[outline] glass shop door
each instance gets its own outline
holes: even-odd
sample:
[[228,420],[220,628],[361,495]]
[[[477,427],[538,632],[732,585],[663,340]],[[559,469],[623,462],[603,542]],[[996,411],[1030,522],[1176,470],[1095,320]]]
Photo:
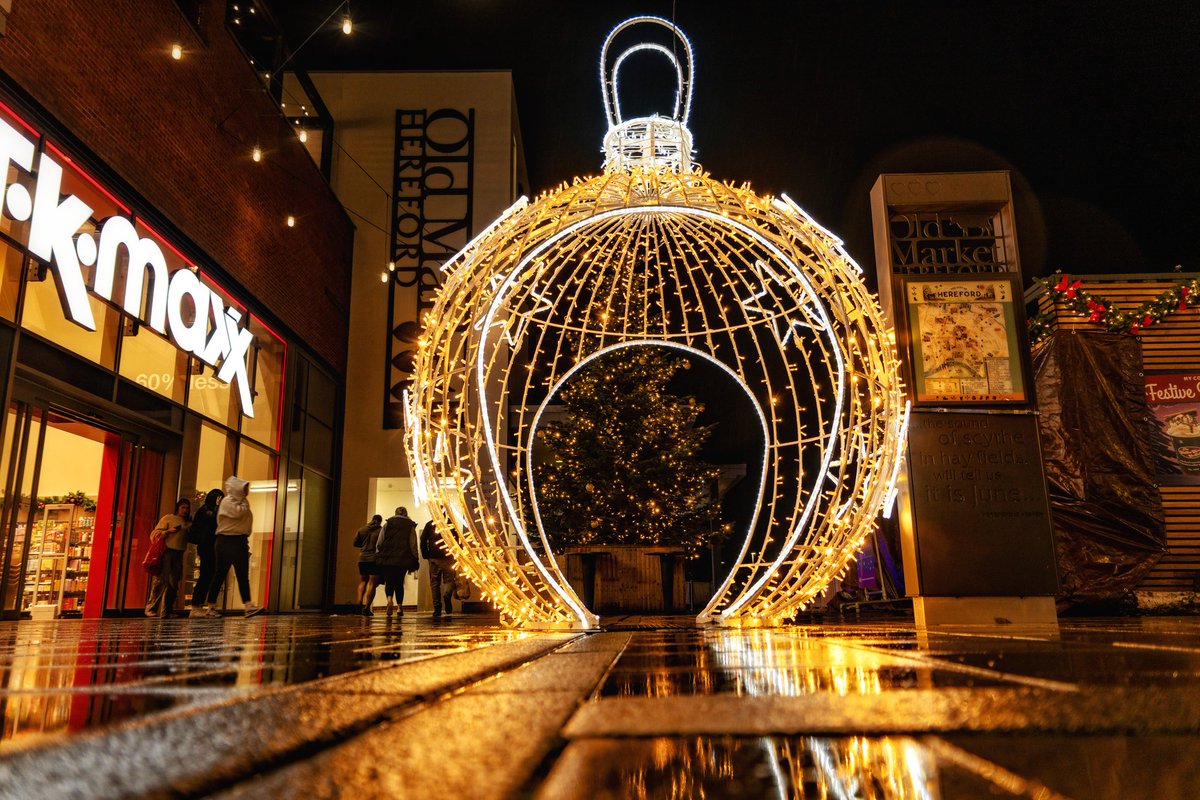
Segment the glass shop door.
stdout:
[[29,537],[28,532],[34,523],[33,514],[35,506],[32,501],[43,434],[44,413],[24,403],[14,403],[8,408],[4,428],[4,440],[0,449],[0,478],[3,482],[3,494],[0,498],[0,618],[15,619],[20,617]]
[[133,436],[99,426],[64,410],[15,401],[9,408],[0,466],[5,491],[0,506],[0,612],[5,618],[28,617],[43,619],[101,616],[105,613],[143,607],[148,583],[139,562],[147,544],[130,533],[140,530],[147,534],[157,518],[164,471],[165,453],[139,445]]

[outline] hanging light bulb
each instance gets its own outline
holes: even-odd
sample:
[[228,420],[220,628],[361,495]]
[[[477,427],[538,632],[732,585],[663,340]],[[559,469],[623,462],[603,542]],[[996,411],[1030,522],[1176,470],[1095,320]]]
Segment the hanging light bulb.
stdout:
[[351,17],[348,9],[343,18],[341,27],[343,34],[350,35],[353,29]]
[[252,160],[257,163],[262,161],[262,152],[261,147],[256,145],[252,151]]
[[389,272],[394,272],[396,268],[396,265],[394,261],[389,261],[388,266]]
[[182,47],[180,43],[174,43],[171,47],[171,55],[174,60],[181,60],[183,52]]
[[308,135],[306,129],[301,128],[299,132],[299,139],[301,143],[307,143]]
[[289,228],[295,227],[295,217],[289,214],[286,218],[286,223]]
[[389,276],[387,272],[382,272],[380,276],[381,283],[387,283],[389,279]]

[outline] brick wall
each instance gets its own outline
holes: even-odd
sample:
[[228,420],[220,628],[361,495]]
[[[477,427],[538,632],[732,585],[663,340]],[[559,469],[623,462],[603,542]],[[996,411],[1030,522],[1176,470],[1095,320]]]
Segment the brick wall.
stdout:
[[[169,0],[14,0],[5,35],[0,38],[0,69],[175,226],[207,254],[211,265],[226,273],[342,374],[345,368],[353,226],[315,166],[285,122],[224,26],[224,3],[219,0],[202,1],[200,40]],[[186,53],[180,62],[170,58],[172,42],[181,41]],[[255,164],[249,154],[257,141],[264,150],[264,161]],[[296,216],[296,228],[286,227],[287,214]]]

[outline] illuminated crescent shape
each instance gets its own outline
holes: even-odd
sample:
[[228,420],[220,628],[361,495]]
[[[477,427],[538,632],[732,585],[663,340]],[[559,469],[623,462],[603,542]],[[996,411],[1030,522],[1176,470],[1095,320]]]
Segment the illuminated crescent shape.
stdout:
[[698,619],[725,624],[776,624],[803,609],[846,568],[893,494],[908,411],[892,342],[879,308],[839,241],[786,197],[772,198],[714,180],[690,167],[690,136],[681,122],[646,119],[621,122],[622,130],[606,139],[607,171],[514,206],[443,268],[445,278],[418,345],[412,393],[405,398],[407,451],[419,502],[427,502],[462,571],[480,587],[510,625],[589,628],[598,622],[562,572],[541,519],[534,477],[534,438],[551,398],[586,364],[643,347],[667,347],[715,365],[748,396],[764,438],[755,511],[740,535],[737,560]]

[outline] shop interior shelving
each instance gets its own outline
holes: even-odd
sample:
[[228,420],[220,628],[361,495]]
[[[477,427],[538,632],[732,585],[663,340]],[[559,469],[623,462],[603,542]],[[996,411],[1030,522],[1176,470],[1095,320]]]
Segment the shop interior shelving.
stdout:
[[28,613],[35,606],[55,605],[57,616],[81,616],[87,587],[95,515],[74,504],[49,504],[39,511],[30,537],[22,609]]

